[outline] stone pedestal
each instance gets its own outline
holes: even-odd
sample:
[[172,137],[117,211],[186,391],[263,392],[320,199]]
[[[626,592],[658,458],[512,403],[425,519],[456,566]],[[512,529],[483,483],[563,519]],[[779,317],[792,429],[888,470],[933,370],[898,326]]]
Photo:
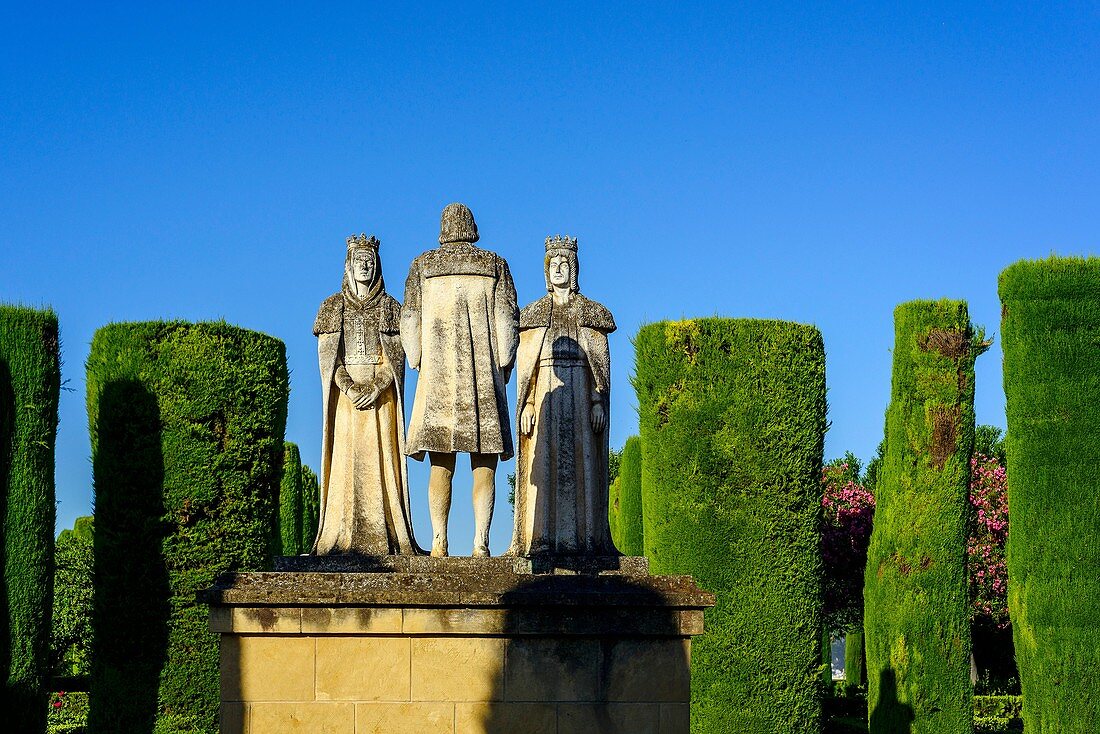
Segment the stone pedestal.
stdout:
[[642,558],[587,559],[549,564],[509,558],[280,558],[279,572],[230,574],[202,596],[211,605],[210,627],[221,636],[222,734],[375,734],[471,734],[475,733],[574,734],[611,731],[626,734],[686,734],[689,728],[690,638],[703,632],[703,609],[713,605],[713,596],[695,586],[690,577],[650,576]]

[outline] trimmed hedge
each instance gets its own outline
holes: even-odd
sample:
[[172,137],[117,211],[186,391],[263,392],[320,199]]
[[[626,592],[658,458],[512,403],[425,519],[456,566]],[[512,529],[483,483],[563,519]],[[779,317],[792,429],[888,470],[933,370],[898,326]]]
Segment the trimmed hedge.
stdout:
[[309,553],[312,549],[317,534],[319,522],[320,497],[318,476],[309,466],[302,464],[303,517],[302,522],[301,553]]
[[275,338],[220,323],[147,322],[111,324],[96,331],[87,364],[88,406],[95,488],[93,651],[89,721],[92,732],[216,732],[218,727],[219,661],[217,636],[207,630],[208,609],[196,601],[196,592],[211,585],[221,572],[268,569],[272,554],[288,395],[288,377],[283,343]]
[[629,556],[644,556],[644,542],[641,476],[642,450],[640,437],[632,436],[627,439],[623,449],[619,479],[619,496],[621,511],[619,520],[622,543],[618,547],[621,552]]
[[635,338],[637,391],[641,426],[644,547],[654,573],[692,574],[702,587],[717,594],[717,607],[707,612],[707,633],[692,643],[692,731],[697,734],[733,732],[819,734],[822,716],[821,476],[826,413],[825,356],[821,333],[814,327],[779,321],[712,318],[645,325]]
[[279,494],[279,515],[280,553],[284,556],[295,556],[302,553],[303,522],[304,518],[302,465],[298,446],[291,442],[285,442]]
[[865,676],[863,634],[861,630],[849,630],[845,636],[845,679],[848,687],[858,687],[863,685]]
[[623,545],[623,541],[621,533],[621,475],[616,477],[610,482],[609,489],[608,516],[610,533],[615,547],[622,551]]
[[967,563],[969,465],[974,439],[974,359],[985,348],[971,326],[965,302],[944,300],[907,302],[896,307],[891,401],[886,415],[885,456],[877,478],[875,519],[868,555],[864,591],[865,644],[870,734],[892,734],[900,730],[917,734],[971,734],[973,723],[969,661],[971,652]]
[[52,608],[55,505],[54,464],[60,384],[59,336],[57,316],[53,311],[0,304],[0,533],[0,564],[0,672],[4,679],[2,700],[3,718],[10,731],[41,731],[44,727]]
[[1003,365],[1008,429],[1005,437],[1011,527],[1007,541],[1008,601],[1023,696],[1023,716],[1028,734],[1080,734],[1096,732],[1100,717],[1100,439],[1100,259],[1054,258],[1014,263],[1000,274],[999,291],[1002,304]]

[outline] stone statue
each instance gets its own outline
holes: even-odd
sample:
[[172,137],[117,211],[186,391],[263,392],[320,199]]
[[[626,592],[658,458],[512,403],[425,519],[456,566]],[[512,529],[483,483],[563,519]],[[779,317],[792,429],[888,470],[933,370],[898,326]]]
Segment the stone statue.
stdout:
[[518,313],[516,291],[506,262],[496,254],[473,246],[480,239],[472,213],[465,205],[457,203],[446,206],[441,217],[440,247],[417,256],[410,267],[401,316],[401,338],[410,365],[420,371],[410,420],[406,452],[419,461],[427,453],[430,461],[429,502],[433,531],[432,556],[448,555],[447,528],[456,455],[460,452],[471,454],[475,532],[473,556],[489,556],[488,541],[495,496],[495,472],[498,460],[513,456],[506,387],[516,354]]
[[378,254],[379,240],[361,235],[348,237],[342,291],[323,301],[314,324],[322,382],[324,427],[321,462],[320,509],[319,529],[312,553],[319,555],[350,553],[377,555],[422,553],[413,538],[405,460],[403,397],[405,358],[399,334],[400,304],[386,293]]
[[544,269],[548,295],[523,308],[520,318],[520,341],[517,358],[519,429],[515,500],[515,527],[510,554],[526,556],[551,555],[619,555],[611,539],[608,516],[608,419],[610,380],[610,359],[607,335],[616,329],[612,315],[606,307],[581,295],[578,286],[577,239],[557,236],[546,239]]

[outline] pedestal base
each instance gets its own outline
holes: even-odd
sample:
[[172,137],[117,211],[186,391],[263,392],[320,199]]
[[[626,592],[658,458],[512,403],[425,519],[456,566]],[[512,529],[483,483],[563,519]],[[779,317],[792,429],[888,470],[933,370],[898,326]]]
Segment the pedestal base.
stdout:
[[703,609],[713,605],[713,596],[695,586],[690,577],[649,576],[643,559],[588,559],[592,563],[543,564],[538,574],[523,559],[420,558],[297,558],[280,560],[280,566],[302,570],[230,575],[203,595],[211,606],[210,629],[221,634],[222,734],[367,734],[580,733],[687,734],[689,721],[690,637],[702,633]]

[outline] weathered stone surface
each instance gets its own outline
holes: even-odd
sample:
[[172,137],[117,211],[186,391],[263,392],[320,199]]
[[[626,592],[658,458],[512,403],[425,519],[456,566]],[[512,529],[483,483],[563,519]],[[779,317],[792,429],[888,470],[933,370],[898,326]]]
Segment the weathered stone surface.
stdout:
[[496,701],[503,697],[503,683],[505,642],[502,638],[473,636],[458,638],[434,637],[412,638],[411,696],[414,701]]
[[608,521],[608,423],[610,392],[610,358],[607,335],[616,328],[608,309],[580,294],[577,279],[577,239],[558,236],[546,238],[544,268],[548,295],[522,309],[519,328],[520,340],[517,356],[519,450],[516,469],[515,520],[511,554],[535,557],[562,554],[615,554]]
[[559,729],[556,707],[552,705],[524,703],[480,703],[457,703],[455,709],[456,734],[497,734],[501,732],[516,732],[524,734],[555,734],[571,730]]
[[645,703],[589,704],[563,704],[558,707],[558,721],[559,731],[568,732],[590,732],[602,734],[660,734],[660,713],[658,704]]
[[409,675],[411,650],[410,639],[406,637],[372,636],[329,636],[316,639],[316,700],[385,701],[406,701],[410,699],[410,682]]
[[[220,648],[221,697],[223,701],[314,701],[315,679],[315,642],[311,638],[294,636],[288,637],[269,635],[224,635]],[[272,675],[271,671],[278,671],[279,675]]]
[[417,256],[409,270],[401,316],[401,338],[410,366],[420,370],[408,431],[407,454],[420,461],[428,453],[432,466],[428,489],[433,531],[432,556],[448,555],[447,524],[455,460],[454,455],[460,452],[471,454],[475,524],[474,555],[487,556],[497,460],[511,458],[513,451],[506,388],[516,354],[518,318],[517,295],[507,263],[500,256],[474,246],[479,234],[471,212],[463,203],[446,206],[441,217],[440,247]]
[[420,552],[413,538],[405,461],[403,396],[405,357],[399,333],[399,303],[385,292],[376,238],[363,235],[348,237],[342,291],[323,301],[315,321],[323,399],[323,439],[320,479],[320,522],[313,553],[322,554],[349,552],[414,554]]
[[[589,701],[598,696],[601,654],[600,642],[596,639],[572,639],[534,637],[508,640],[505,687],[505,699],[509,701],[559,702],[564,701]],[[547,671],[554,671],[554,675],[547,675]]]
[[280,702],[256,704],[251,705],[250,734],[355,734],[355,706],[349,703],[320,703]]
[[356,734],[454,734],[455,704],[447,702],[417,702],[415,703],[361,703],[356,705]]
[[559,555],[533,558],[510,556],[492,558],[476,557],[445,557],[390,555],[380,556],[347,554],[349,555],[276,557],[274,565],[276,571],[287,571],[329,573],[382,573],[391,572],[433,574],[437,573],[512,574],[571,574],[590,575],[613,574],[632,576],[648,576],[649,568],[648,559],[642,556],[596,555]]
[[[466,573],[372,573],[260,572],[229,574],[219,578],[215,586],[199,594],[202,600],[215,606],[335,606],[504,607],[554,606],[686,608],[700,610],[713,605],[713,594],[700,590],[688,576],[649,576],[557,574],[534,575],[518,574],[487,563],[484,568],[476,571],[468,565]],[[478,559],[504,563],[510,559]],[[468,561],[472,559],[446,559],[450,561]]]

